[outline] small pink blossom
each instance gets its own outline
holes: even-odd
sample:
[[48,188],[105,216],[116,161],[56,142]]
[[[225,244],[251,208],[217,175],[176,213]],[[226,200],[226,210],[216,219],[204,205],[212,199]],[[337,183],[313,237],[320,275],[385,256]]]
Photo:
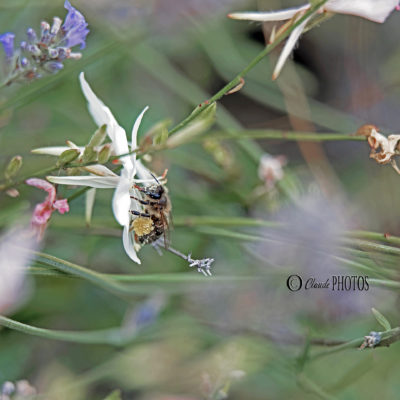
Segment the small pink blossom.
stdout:
[[36,178],[32,178],[27,180],[26,179],[26,184],[33,186],[46,191],[48,195],[43,203],[37,204],[34,211],[31,222],[33,228],[38,234],[38,238],[41,239],[42,238],[48,222],[52,214],[56,210],[62,214],[69,211],[69,207],[67,199],[62,199],[56,200],[56,190],[54,186],[48,182],[44,180]]

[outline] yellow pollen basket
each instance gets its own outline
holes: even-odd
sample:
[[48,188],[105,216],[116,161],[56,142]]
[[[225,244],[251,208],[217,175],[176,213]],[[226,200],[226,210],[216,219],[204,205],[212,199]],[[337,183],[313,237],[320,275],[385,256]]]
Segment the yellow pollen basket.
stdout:
[[148,234],[153,230],[154,224],[152,219],[150,218],[142,217],[138,217],[132,222],[132,227],[135,232],[138,236],[143,236]]

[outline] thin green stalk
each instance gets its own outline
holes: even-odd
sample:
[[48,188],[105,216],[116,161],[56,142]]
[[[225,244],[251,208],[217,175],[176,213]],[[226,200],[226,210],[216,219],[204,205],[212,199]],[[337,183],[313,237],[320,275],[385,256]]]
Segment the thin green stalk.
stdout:
[[[279,228],[283,226],[281,222],[246,217],[224,216],[206,216],[184,215],[178,215],[173,217],[173,223],[174,227],[193,227],[197,226],[224,227],[260,227]],[[100,217],[95,218],[88,229],[81,217],[72,215],[67,218],[60,216],[55,216],[52,218],[51,225],[54,228],[71,229],[82,229],[87,233],[92,233],[93,230],[107,232],[108,229],[113,237],[115,235],[121,236],[121,232],[119,228],[115,230],[119,226],[114,218]],[[69,201],[78,196],[75,191],[68,199]],[[82,190],[83,189],[79,189],[78,192]]]
[[372,240],[376,241],[389,243],[397,245],[400,245],[400,237],[395,236],[388,234],[377,232],[366,231],[360,230],[356,230],[354,231],[350,231],[346,232],[346,236],[358,238],[363,239]]
[[[376,277],[385,278],[390,278],[394,276],[390,274],[385,271],[382,272],[381,270],[373,267],[368,266],[365,264],[357,261],[346,259],[347,258],[332,255],[332,257],[341,263],[346,265],[352,268],[362,272],[362,273],[375,275]],[[349,249],[345,248],[341,248],[342,252],[343,250],[345,251]]]
[[36,262],[42,265],[48,266],[65,273],[85,279],[94,284],[113,293],[122,295],[131,294],[129,288],[111,280],[104,274],[99,273],[73,263],[61,259],[54,256],[39,252],[34,252],[36,257]]
[[46,175],[60,168],[61,167],[57,166],[53,165],[53,166],[42,169],[37,171],[33,173],[30,173],[17,181],[14,182],[12,181],[5,184],[0,185],[0,190],[6,190],[10,188],[15,187],[24,183],[28,179],[34,177]]
[[[76,343],[91,344],[103,344],[115,346],[124,346],[131,342],[137,338],[137,331],[120,328],[121,327],[100,330],[84,331],[75,331],[53,330],[36,327],[13,320],[4,316],[0,316],[0,325],[4,326],[10,329],[16,330],[25,334],[42,337],[47,339],[58,340]],[[146,340],[150,339],[148,335],[146,335]]]
[[92,189],[89,187],[82,187],[74,192],[73,194],[68,197],[67,198],[68,203],[75,199],[79,197],[83,194],[85,193],[90,189]]
[[[348,349],[353,348],[359,348],[364,341],[364,337],[360,337],[352,340],[340,345],[329,348],[311,355],[309,359],[310,361],[332,354]],[[380,343],[373,348],[384,347],[388,346],[393,343],[400,340],[400,326],[395,328],[387,331],[381,332],[381,336],[382,338]]]
[[215,226],[251,226],[266,227],[277,228],[283,225],[279,222],[243,217],[233,217],[209,216],[175,216],[174,219],[174,226],[198,226],[202,225]]
[[[28,179],[34,177],[38,177],[45,176],[53,172],[61,169],[74,168],[79,168],[99,164],[96,162],[90,162],[86,163],[69,163],[61,166],[56,164],[34,172],[32,172],[19,179],[18,181],[11,181],[7,183],[0,185],[0,190],[4,190],[21,185]],[[122,156],[115,156],[111,159],[116,159]]]
[[313,5],[298,21],[280,34],[272,43],[267,45],[247,66],[220,90],[217,93],[194,109],[192,113],[169,131],[169,136],[181,129],[195,119],[199,114],[203,112],[212,104],[220,99],[232,89],[240,84],[241,80],[267,55],[282,42],[285,38],[289,36],[293,30],[319,9],[328,0],[323,0],[317,4]]
[[[196,274],[168,273],[170,274],[146,274],[142,275],[122,274],[102,274],[110,280],[118,282],[123,282],[132,284],[139,283],[153,283],[158,285],[162,283],[182,283],[186,284],[199,283],[204,284],[206,278],[202,275]],[[28,273],[37,276],[45,276],[69,278],[83,278],[83,276],[73,275],[66,274],[54,269],[33,266],[28,268]],[[212,283],[235,282],[257,280],[263,279],[263,277],[251,275],[252,276],[215,276],[211,279],[207,280],[207,284]]]
[[370,283],[376,286],[383,287],[389,289],[399,290],[400,288],[400,283],[399,281],[380,279],[371,278],[367,281]]
[[[206,135],[216,139],[242,139],[246,138],[257,139],[263,139],[297,141],[309,141],[313,142],[334,141],[365,141],[367,137],[354,135],[354,131],[348,134],[336,133],[295,132],[290,131],[276,130],[230,130],[229,132],[219,131],[212,131]],[[196,139],[204,140],[205,136]]]
[[400,248],[372,242],[365,240],[358,239],[352,238],[342,238],[341,241],[346,244],[354,246],[367,250],[379,252],[394,255],[400,255]]

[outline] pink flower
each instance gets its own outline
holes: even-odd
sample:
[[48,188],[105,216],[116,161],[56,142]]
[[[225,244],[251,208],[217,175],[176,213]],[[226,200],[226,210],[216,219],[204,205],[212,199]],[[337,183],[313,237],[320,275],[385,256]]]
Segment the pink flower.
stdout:
[[69,207],[67,199],[62,199],[56,200],[56,190],[54,186],[48,182],[44,180],[36,178],[33,178],[26,180],[26,184],[33,186],[46,191],[48,195],[44,202],[36,205],[32,218],[31,222],[33,229],[37,232],[39,240],[42,238],[48,222],[53,212],[57,210],[62,214],[69,211]]

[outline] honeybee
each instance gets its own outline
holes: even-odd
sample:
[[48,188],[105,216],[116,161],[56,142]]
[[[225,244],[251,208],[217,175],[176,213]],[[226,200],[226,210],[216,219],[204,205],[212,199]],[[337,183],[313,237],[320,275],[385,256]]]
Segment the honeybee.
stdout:
[[156,182],[154,185],[143,187],[136,185],[134,187],[139,190],[143,198],[141,199],[134,196],[130,197],[144,206],[143,212],[135,211],[130,212],[138,217],[133,220],[131,227],[135,234],[134,235],[135,241],[140,244],[148,244],[157,241],[160,237],[164,235],[164,245],[167,249],[169,242],[169,228],[171,216],[170,215],[172,209],[170,200],[167,193],[167,189],[153,176]]

